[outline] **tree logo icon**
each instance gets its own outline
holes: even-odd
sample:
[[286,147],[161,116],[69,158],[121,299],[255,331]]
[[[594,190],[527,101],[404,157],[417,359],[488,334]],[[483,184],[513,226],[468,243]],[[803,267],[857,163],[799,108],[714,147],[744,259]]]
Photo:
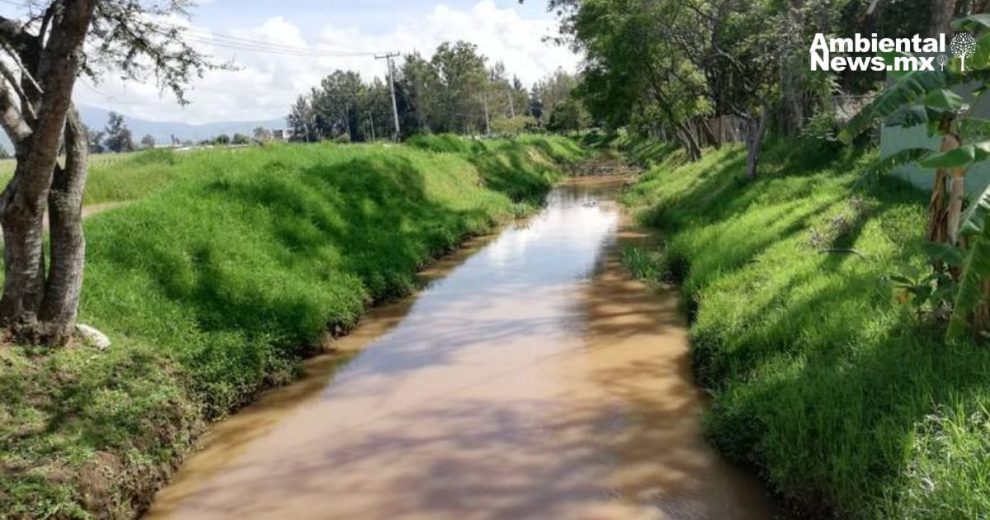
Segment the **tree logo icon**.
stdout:
[[940,70],[944,71],[944,67],[949,61],[949,56],[945,54],[939,54],[937,57],[937,62],[940,66]]
[[965,59],[973,54],[976,48],[976,40],[970,33],[959,33],[954,36],[950,42],[949,48],[953,56],[958,56],[961,61],[961,71],[965,71]]

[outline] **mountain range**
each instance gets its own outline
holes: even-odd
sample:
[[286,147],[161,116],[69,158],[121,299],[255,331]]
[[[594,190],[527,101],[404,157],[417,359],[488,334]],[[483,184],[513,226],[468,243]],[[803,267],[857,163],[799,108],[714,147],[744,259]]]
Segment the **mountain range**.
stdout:
[[[197,141],[214,137],[221,134],[231,135],[240,133],[251,136],[254,129],[260,126],[270,130],[285,128],[286,122],[284,118],[253,121],[232,121],[197,124],[174,122],[150,121],[123,114],[126,126],[131,130],[134,142],[138,144],[143,136],[150,135],[160,144],[168,144],[172,135],[182,141],[188,140]],[[86,126],[92,129],[101,129],[106,126],[110,111],[102,108],[88,105],[77,105],[80,116]],[[0,144],[9,152],[13,151],[11,143],[4,133],[0,131]]]
[[[132,117],[123,113],[126,126],[131,130],[134,141],[138,143],[143,136],[150,135],[160,144],[169,143],[172,135],[183,141],[188,140],[197,141],[214,137],[221,134],[234,135],[236,132],[251,136],[254,129],[260,126],[270,130],[285,128],[286,122],[284,118],[255,121],[231,121],[200,124],[193,124],[174,122],[151,121]],[[78,109],[83,122],[91,129],[101,129],[106,126],[110,111],[102,108],[85,105],[79,105]]]

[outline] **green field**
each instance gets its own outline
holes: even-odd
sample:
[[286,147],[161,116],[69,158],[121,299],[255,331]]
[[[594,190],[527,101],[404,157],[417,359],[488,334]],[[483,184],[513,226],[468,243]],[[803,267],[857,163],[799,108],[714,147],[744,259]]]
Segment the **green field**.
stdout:
[[115,344],[104,354],[87,347],[56,350],[11,347],[0,351],[0,486],[0,508],[14,518],[129,517],[142,507],[196,439],[204,424],[250,401],[263,389],[295,378],[300,360],[318,351],[330,333],[352,329],[367,306],[405,295],[416,286],[415,272],[433,258],[450,251],[468,237],[490,231],[501,222],[533,210],[560,174],[560,167],[583,156],[576,143],[559,137],[490,141],[443,152],[433,151],[461,140],[434,135],[407,145],[285,145],[234,151],[219,150],[177,154],[156,151],[134,155],[94,169],[86,202],[136,201],[86,220],[88,259],[80,320],[107,332]]
[[638,271],[682,282],[685,308],[692,320],[691,339],[697,379],[715,398],[707,419],[707,430],[715,444],[732,459],[755,467],[777,493],[802,514],[856,518],[980,518],[990,507],[990,350],[973,345],[945,345],[936,327],[921,322],[910,306],[898,304],[887,275],[924,265],[920,249],[925,222],[926,195],[898,181],[863,174],[875,154],[862,155],[821,142],[786,140],[768,146],[759,180],[745,181],[745,151],[736,145],[708,152],[700,162],[686,164],[681,152],[653,142],[631,143],[630,156],[652,165],[626,197],[645,222],[665,230],[665,249],[630,255],[639,264],[649,258],[656,266]]

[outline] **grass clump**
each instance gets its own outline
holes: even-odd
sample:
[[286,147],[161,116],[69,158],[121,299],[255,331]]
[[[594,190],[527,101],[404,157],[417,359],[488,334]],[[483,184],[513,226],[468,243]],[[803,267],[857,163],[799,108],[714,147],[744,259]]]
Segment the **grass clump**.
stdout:
[[80,320],[106,332],[115,342],[107,353],[83,346],[57,350],[6,347],[0,350],[0,507],[8,518],[131,517],[142,508],[194,441],[204,424],[254,399],[260,390],[292,380],[302,359],[320,350],[327,338],[353,328],[368,305],[400,297],[416,287],[416,270],[470,236],[483,233],[533,206],[559,175],[555,162],[536,145],[492,141],[484,154],[437,153],[396,145],[295,145],[175,154],[161,153],[137,154],[112,165],[106,174],[124,186],[102,188],[98,182],[91,194],[98,200],[140,199],[124,207],[93,216],[85,222],[89,254]]
[[646,222],[665,229],[665,265],[669,275],[681,280],[685,305],[692,319],[690,336],[697,379],[716,396],[705,424],[714,443],[731,458],[756,467],[773,489],[804,514],[832,514],[852,518],[963,518],[986,509],[990,495],[990,469],[985,454],[990,441],[986,412],[990,403],[990,351],[971,345],[947,345],[908,308],[895,302],[887,274],[924,265],[922,250],[926,195],[894,179],[866,179],[862,173],[874,157],[816,142],[780,141],[767,146],[759,180],[745,181],[745,151],[736,145],[709,151],[701,161],[686,164],[676,152],[660,159],[626,195]]

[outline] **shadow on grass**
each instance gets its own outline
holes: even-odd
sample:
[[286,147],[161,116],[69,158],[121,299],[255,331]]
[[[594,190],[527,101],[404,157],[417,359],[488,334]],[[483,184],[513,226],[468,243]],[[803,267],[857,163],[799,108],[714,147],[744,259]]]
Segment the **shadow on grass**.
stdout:
[[[720,449],[738,461],[757,466],[773,487],[808,514],[834,513],[856,517],[897,516],[903,496],[933,496],[906,484],[918,463],[911,448],[926,417],[962,400],[965,407],[977,409],[988,401],[984,374],[990,366],[990,352],[972,345],[944,346],[938,330],[919,325],[910,309],[896,305],[884,276],[910,265],[920,265],[925,195],[889,177],[864,183],[858,174],[867,160],[854,153],[836,153],[817,144],[783,141],[772,144],[763,157],[767,174],[755,182],[740,182],[744,157],[739,150],[724,150],[698,164],[644,178],[654,196],[646,220],[668,230],[668,265],[679,265],[687,297],[698,306],[692,333],[694,368],[700,382],[717,395],[708,419],[709,432]],[[865,256],[822,252],[810,243],[811,231],[850,211],[859,198],[871,209],[853,218],[827,245],[858,250]]]

